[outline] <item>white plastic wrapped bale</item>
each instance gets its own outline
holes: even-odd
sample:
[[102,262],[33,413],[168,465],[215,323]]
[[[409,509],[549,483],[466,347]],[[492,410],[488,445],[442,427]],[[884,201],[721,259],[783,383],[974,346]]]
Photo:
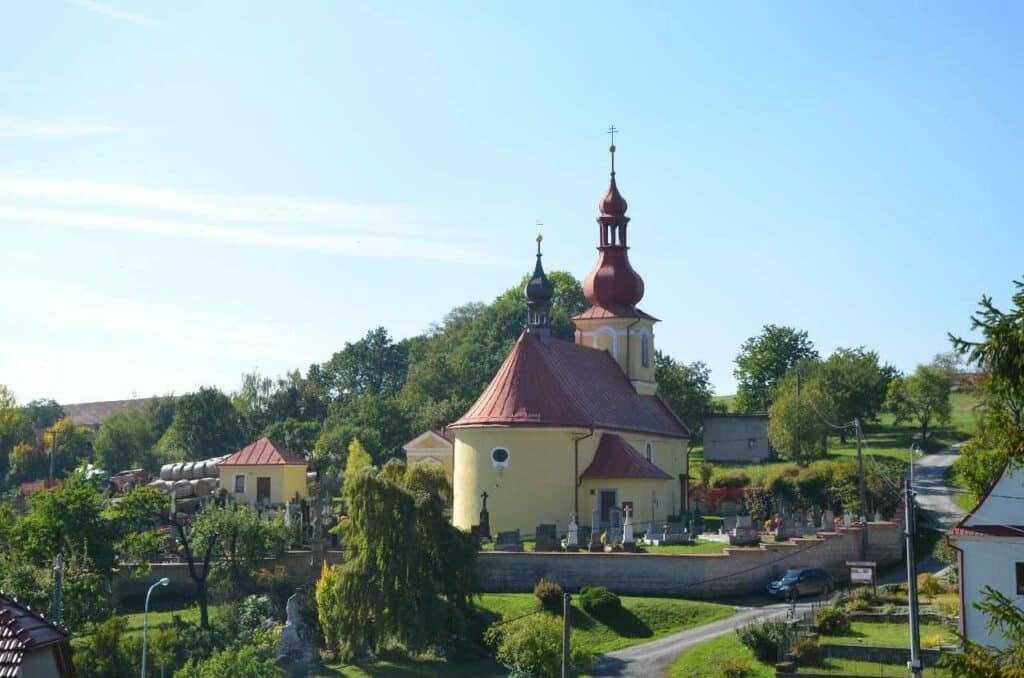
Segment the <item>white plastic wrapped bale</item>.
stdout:
[[196,462],[188,462],[184,465],[182,479],[193,480],[199,477],[196,473],[197,470],[196,467],[199,464]]
[[168,481],[173,480],[172,474],[173,470],[174,464],[165,464],[161,466],[159,475],[161,480]]
[[220,480],[211,478],[204,478],[191,481],[195,496],[200,497],[208,497],[217,487]]
[[171,481],[177,481],[183,479],[182,472],[182,468],[184,467],[184,463],[179,462],[174,464],[171,471]]
[[192,486],[190,481],[185,479],[174,481],[172,488],[175,497],[181,498],[193,496],[194,492],[194,488]]
[[148,486],[160,491],[166,492],[170,492],[172,488],[173,483],[171,481],[167,480],[161,478],[161,479],[154,480],[149,483]]

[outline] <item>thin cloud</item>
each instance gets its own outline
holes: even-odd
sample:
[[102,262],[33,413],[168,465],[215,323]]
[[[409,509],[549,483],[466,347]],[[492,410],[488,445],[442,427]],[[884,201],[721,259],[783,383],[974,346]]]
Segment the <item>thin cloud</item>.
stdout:
[[125,184],[108,184],[78,181],[28,179],[0,176],[0,226],[36,228],[40,227],[111,232],[147,237],[180,239],[231,244],[241,246],[336,253],[348,256],[469,263],[489,263],[493,258],[475,250],[471,240],[441,222],[445,215],[404,207],[363,205],[277,196],[242,196],[180,191]]
[[138,25],[152,26],[159,25],[156,20],[148,16],[132,12],[125,11],[93,0],[74,0],[74,3],[84,9],[116,19]]
[[90,136],[115,133],[121,130],[117,127],[108,125],[94,125],[27,119],[0,113],[0,138],[28,138],[33,137],[52,138]]

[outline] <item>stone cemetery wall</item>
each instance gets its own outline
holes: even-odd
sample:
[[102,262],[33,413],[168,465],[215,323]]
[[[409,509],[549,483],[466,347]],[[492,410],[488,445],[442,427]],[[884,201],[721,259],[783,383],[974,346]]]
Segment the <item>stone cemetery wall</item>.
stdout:
[[[487,592],[529,592],[541,577],[574,591],[585,586],[600,585],[622,594],[714,599],[725,596],[763,592],[769,581],[780,576],[787,568],[800,566],[823,567],[839,582],[848,579],[847,561],[859,560],[860,527],[831,532],[821,532],[809,539],[794,539],[787,542],[762,544],[759,548],[726,549],[723,554],[701,555],[638,554],[626,553],[516,553],[482,552],[478,553],[478,570],[483,590]],[[898,524],[882,522],[868,524],[868,559],[877,561],[880,567],[902,560],[902,529]]]

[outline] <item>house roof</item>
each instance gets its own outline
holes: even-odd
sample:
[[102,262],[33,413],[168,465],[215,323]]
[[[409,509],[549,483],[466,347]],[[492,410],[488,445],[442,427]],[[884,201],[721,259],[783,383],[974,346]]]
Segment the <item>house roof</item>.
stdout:
[[551,426],[597,428],[648,433],[670,438],[686,438],[690,435],[686,427],[671,411],[660,397],[639,395],[613,358],[605,351],[551,338],[544,341],[533,333],[524,332],[491,382],[480,397],[459,420],[450,425],[450,429],[499,425],[535,427]]
[[68,633],[62,628],[46,619],[40,614],[23,605],[13,598],[0,592],[0,678],[12,678],[19,676],[25,654],[68,640]]
[[139,411],[155,398],[138,398],[136,399],[65,404],[61,406],[65,415],[73,420],[76,425],[83,426],[98,427],[109,417],[122,412],[132,412]]
[[241,449],[220,462],[220,466],[265,465],[307,465],[306,461],[286,448],[275,443],[265,436]]
[[[1024,538],[1024,525],[1011,523],[1020,520],[1019,502],[1024,500],[1024,472],[1007,463],[979,499],[976,506],[947,531],[949,536],[981,537],[1003,537]],[[1004,518],[1007,522],[996,522]],[[999,487],[1000,492],[994,492]]]
[[424,447],[428,442],[432,440],[436,443],[446,447],[451,450],[453,443],[452,438],[441,431],[429,429],[403,445],[403,450],[407,451]]
[[601,438],[593,460],[580,476],[581,478],[650,479],[671,480],[671,476],[639,454],[631,445],[620,436],[614,434],[604,433]]

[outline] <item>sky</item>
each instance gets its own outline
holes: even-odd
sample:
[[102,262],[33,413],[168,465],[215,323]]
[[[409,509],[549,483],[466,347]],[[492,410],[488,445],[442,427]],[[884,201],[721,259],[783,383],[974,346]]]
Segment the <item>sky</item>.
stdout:
[[982,293],[1005,303],[1022,272],[1024,45],[1018,37],[1024,8],[1013,3],[807,3],[153,2],[57,0],[9,4],[0,27],[0,378],[22,402],[48,396],[65,403],[186,392],[207,384],[235,390],[248,370],[273,376],[320,361],[378,325],[400,338],[422,333],[458,304],[492,299],[532,269],[535,234],[543,231],[545,267],[584,277],[595,261],[597,202],[608,184],[608,125],[617,126],[617,180],[629,204],[631,261],[647,284],[641,307],[658,318],[656,346],[682,361],[706,361],[719,394],[734,392],[733,360],[742,342],[770,322],[806,330],[823,355],[840,346],[867,346],[904,371],[948,348],[947,332],[963,333]]

